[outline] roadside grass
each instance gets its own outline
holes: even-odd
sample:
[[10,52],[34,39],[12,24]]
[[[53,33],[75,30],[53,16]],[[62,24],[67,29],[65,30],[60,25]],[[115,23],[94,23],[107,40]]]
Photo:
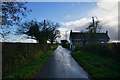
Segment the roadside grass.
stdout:
[[55,49],[55,47],[52,48],[48,51],[40,56],[37,57],[31,60],[27,63],[24,65],[18,66],[15,68],[14,68],[7,73],[3,78],[3,79],[8,78],[35,78],[33,77],[37,74],[38,70],[40,70],[46,62],[46,60],[47,62],[49,58],[53,53]]
[[119,61],[118,61],[115,59],[111,57],[100,56],[100,55],[84,51],[76,51],[78,52],[73,52],[72,55],[74,58],[78,63],[79,64],[92,76],[92,78],[96,79],[97,78],[119,78],[120,76],[120,70],[119,65],[120,67]]

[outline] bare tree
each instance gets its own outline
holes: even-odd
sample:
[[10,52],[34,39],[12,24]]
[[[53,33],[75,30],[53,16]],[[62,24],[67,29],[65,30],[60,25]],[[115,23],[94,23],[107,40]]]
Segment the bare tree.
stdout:
[[2,32],[3,33],[0,33],[2,36],[6,36],[5,35],[10,33],[10,30],[8,29],[6,29],[6,27],[9,28],[11,26],[15,25],[20,26],[20,23],[19,23],[22,19],[22,18],[27,16],[27,12],[28,13],[32,10],[28,10],[26,6],[25,7],[26,2],[3,2],[1,3],[2,11],[2,16],[1,14],[2,17],[0,17],[1,18],[2,18],[2,28],[1,26]]

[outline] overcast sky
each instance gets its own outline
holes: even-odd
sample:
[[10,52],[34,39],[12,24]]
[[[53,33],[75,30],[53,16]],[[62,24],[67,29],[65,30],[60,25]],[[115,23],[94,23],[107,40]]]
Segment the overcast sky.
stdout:
[[[116,0],[111,0],[108,2],[104,2],[107,0],[101,0],[98,2],[29,2],[25,5],[30,9],[32,9],[32,10],[31,14],[22,21],[27,21],[35,18],[37,21],[41,21],[45,19],[48,20],[52,21],[57,22],[62,26],[58,28],[61,32],[61,39],[58,40],[65,39],[65,32],[67,31],[68,36],[67,36],[69,40],[69,36],[70,30],[77,31],[85,31],[85,28],[92,22],[92,18],[90,17],[94,16],[95,18],[95,16],[101,21],[100,25],[103,26],[101,33],[102,32],[108,31],[108,34],[112,41],[113,40],[118,40],[118,2],[112,2]],[[34,41],[32,40],[21,39],[16,37],[10,36],[12,37],[8,40],[11,41],[18,41],[31,42],[35,42],[35,39]]]

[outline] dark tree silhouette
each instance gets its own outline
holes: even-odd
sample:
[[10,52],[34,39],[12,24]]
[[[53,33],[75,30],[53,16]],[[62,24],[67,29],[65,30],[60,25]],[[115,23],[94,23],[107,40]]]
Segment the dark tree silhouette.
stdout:
[[33,21],[23,23],[19,29],[18,28],[17,34],[25,34],[29,36],[27,38],[35,39],[38,43],[45,44],[46,44],[48,40],[53,44],[53,43],[57,37],[59,37],[60,34],[58,30],[55,29],[60,26],[59,25],[58,23],[55,23],[51,21],[44,21],[46,20],[39,22],[38,22],[34,20],[31,20]]
[[58,36],[59,38],[58,34],[59,36],[59,31],[55,29],[58,28],[60,25],[59,24],[51,21],[46,20],[48,21],[43,20],[45,21],[41,21],[40,24],[41,29],[43,36],[44,34],[43,38],[45,42],[43,43],[46,43],[48,39],[51,43],[52,45],[53,43]]
[[53,43],[56,39],[56,38],[60,38],[61,36],[60,35],[60,31],[59,30],[55,30],[51,32],[49,38],[50,43],[51,42],[52,45]]

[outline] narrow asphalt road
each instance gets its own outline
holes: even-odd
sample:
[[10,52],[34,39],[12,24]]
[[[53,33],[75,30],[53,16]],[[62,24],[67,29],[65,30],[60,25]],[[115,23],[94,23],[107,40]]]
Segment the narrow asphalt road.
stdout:
[[58,46],[58,47],[54,52],[52,56],[51,56],[49,60],[45,65],[38,73],[35,77],[36,78],[88,78],[88,74],[84,71],[82,67],[80,67],[78,63],[75,61],[71,55],[71,51],[67,49],[63,48],[61,47],[63,46]]

